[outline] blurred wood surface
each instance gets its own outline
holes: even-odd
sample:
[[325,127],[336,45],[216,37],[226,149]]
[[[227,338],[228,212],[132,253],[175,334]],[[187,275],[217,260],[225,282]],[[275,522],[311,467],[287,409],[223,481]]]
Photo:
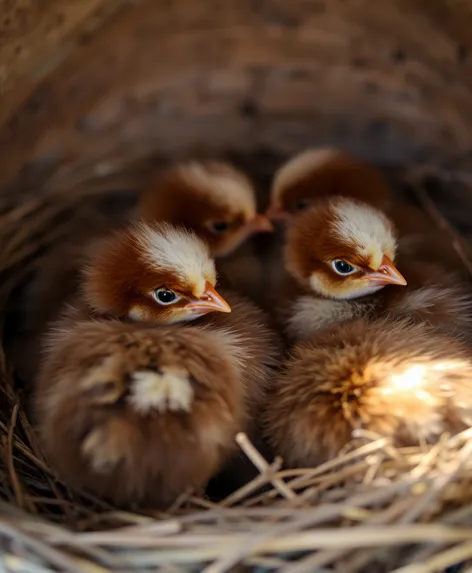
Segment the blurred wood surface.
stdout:
[[[472,39],[465,33],[472,21],[471,8],[466,0],[385,0],[376,3],[366,0],[205,0],[139,0],[124,2],[117,0],[0,0],[2,24],[0,43],[0,78],[4,78],[0,107],[0,189],[17,193],[65,190],[114,177],[114,184],[128,184],[124,174],[132,170],[136,181],[144,175],[147,158],[218,154],[224,152],[287,154],[310,144],[335,143],[364,158],[393,163],[452,157],[467,164],[472,156]],[[4,23],[8,15],[23,13],[24,23]]]
[[94,31],[124,3],[120,0],[0,0],[0,93],[2,97],[0,112],[0,125],[5,118],[12,114],[21,102],[41,79],[47,76],[59,63],[65,59],[82,39]]

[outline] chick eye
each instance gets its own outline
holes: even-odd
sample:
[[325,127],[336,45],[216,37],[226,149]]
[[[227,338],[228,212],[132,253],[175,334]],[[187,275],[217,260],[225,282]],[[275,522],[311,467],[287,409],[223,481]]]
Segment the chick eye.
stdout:
[[333,261],[332,260],[332,264],[333,268],[337,274],[343,275],[347,275],[351,274],[357,270],[354,266],[350,264],[343,260],[338,259]]
[[230,223],[226,221],[213,221],[208,224],[208,228],[215,234],[220,234],[226,231],[230,228]]
[[292,210],[295,211],[302,211],[308,208],[309,204],[310,203],[306,200],[299,200],[292,205]]
[[170,290],[165,288],[159,288],[154,291],[154,296],[156,300],[160,304],[165,305],[169,305],[176,302],[181,298],[177,294]]

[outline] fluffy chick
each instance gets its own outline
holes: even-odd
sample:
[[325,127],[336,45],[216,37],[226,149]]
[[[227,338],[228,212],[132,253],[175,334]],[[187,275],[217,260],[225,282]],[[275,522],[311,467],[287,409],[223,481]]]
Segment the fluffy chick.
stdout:
[[194,162],[178,164],[164,172],[142,193],[139,204],[139,217],[147,222],[164,221],[177,225],[182,225],[191,230],[208,243],[213,256],[222,257],[230,254],[255,233],[272,231],[272,225],[267,217],[257,214],[255,192],[251,181],[240,171],[226,163],[214,161]]
[[278,295],[277,307],[279,318],[285,326],[287,334],[292,341],[308,338],[318,330],[334,322],[343,322],[362,316],[410,316],[419,321],[425,320],[448,332],[460,335],[470,335],[472,323],[472,306],[467,286],[454,275],[446,274],[442,268],[410,258],[400,259],[401,274],[395,266],[397,245],[393,224],[382,212],[364,203],[341,197],[321,200],[310,209],[296,218],[287,233],[284,258],[287,275]]
[[[151,226],[140,224],[117,233],[101,246],[84,273],[83,289],[46,339],[43,362],[36,386],[35,403],[39,428],[45,450],[55,467],[68,483],[89,489],[122,505],[137,503],[166,506],[188,489],[203,488],[233,455],[235,432],[250,430],[252,419],[262,402],[275,352],[273,335],[265,325],[263,315],[251,304],[230,293],[234,304],[234,313],[228,314],[229,305],[215,290],[215,269],[205,244],[191,233],[164,224]],[[227,318],[219,322],[204,315],[218,310]]]
[[205,244],[194,234],[165,223],[150,225],[138,223],[128,228],[115,232],[110,239],[106,239],[101,245],[96,244],[90,263],[86,266],[82,292],[88,307],[97,315],[157,322],[167,324],[192,320],[211,311],[230,312],[230,307],[215,290],[216,274],[214,263]]
[[436,331],[424,323],[414,324],[406,320],[402,321],[360,319],[350,323],[332,326],[310,339],[295,346],[291,357],[276,380],[266,412],[266,434],[276,454],[281,455],[288,466],[311,467],[337,456],[352,439],[354,430],[360,429],[392,439],[399,446],[434,442],[445,432],[455,433],[469,427],[472,420],[472,363],[469,349],[464,347],[456,340]]
[[417,208],[396,199],[380,171],[370,165],[366,164],[336,148],[316,148],[304,151],[287,161],[275,174],[272,187],[270,205],[266,215],[275,220],[289,221],[297,214],[306,210],[318,200],[335,196],[343,196],[365,202],[387,214],[396,226],[399,238],[399,252],[419,258],[425,262],[440,263],[446,268],[460,273],[463,267],[447,233],[436,228],[427,215]]

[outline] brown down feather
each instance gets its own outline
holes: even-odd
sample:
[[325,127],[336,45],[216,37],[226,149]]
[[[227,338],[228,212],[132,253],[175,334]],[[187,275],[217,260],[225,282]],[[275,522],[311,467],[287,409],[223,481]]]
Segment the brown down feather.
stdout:
[[[143,503],[166,507],[188,489],[202,489],[234,451],[234,434],[245,427],[244,387],[238,375],[237,361],[232,357],[233,349],[218,332],[187,327],[176,328],[97,321],[64,326],[49,340],[50,350],[43,364],[36,388],[36,409],[40,435],[47,457],[60,474],[71,486],[84,487],[121,505]],[[151,373],[155,380],[173,373],[185,379],[193,396],[188,410],[151,410],[142,414],[130,401],[136,374]]]
[[472,421],[472,363],[469,350],[457,341],[434,330],[423,323],[413,324],[408,321],[358,319],[350,323],[329,327],[310,339],[295,346],[289,359],[275,381],[265,416],[265,433],[276,455],[281,455],[289,467],[312,467],[338,455],[351,440],[354,430],[362,429],[377,435],[389,438],[397,445],[417,445],[424,442],[435,442],[443,432],[457,432],[469,426]]

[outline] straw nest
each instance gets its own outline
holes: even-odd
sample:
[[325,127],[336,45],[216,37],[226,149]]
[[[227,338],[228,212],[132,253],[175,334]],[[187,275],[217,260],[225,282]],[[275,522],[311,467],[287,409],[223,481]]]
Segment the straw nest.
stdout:
[[[259,471],[258,477],[217,504],[187,492],[166,513],[138,507],[134,512],[120,510],[84,492],[73,491],[60,481],[44,458],[25,409],[27,392],[21,391],[3,350],[1,355],[0,470],[1,505],[0,510],[1,563],[5,571],[41,572],[51,570],[86,572],[111,571],[177,571],[200,570],[213,573],[228,571],[279,571],[295,573],[333,570],[342,572],[383,571],[418,573],[441,571],[450,566],[472,562],[472,429],[453,437],[446,435],[434,446],[397,449],[381,437],[360,432],[345,453],[320,467],[285,471],[279,458],[268,464],[243,434],[236,437],[240,447]],[[0,298],[3,318],[15,312],[15,293],[28,277],[44,251],[58,240],[64,240],[74,227],[100,215],[99,205],[109,196],[94,185],[85,185],[72,194],[51,193],[17,204],[5,205],[1,215]],[[464,263],[468,265],[467,248],[421,187],[417,188],[418,196],[437,224],[447,227]],[[11,319],[2,321],[6,337]]]

